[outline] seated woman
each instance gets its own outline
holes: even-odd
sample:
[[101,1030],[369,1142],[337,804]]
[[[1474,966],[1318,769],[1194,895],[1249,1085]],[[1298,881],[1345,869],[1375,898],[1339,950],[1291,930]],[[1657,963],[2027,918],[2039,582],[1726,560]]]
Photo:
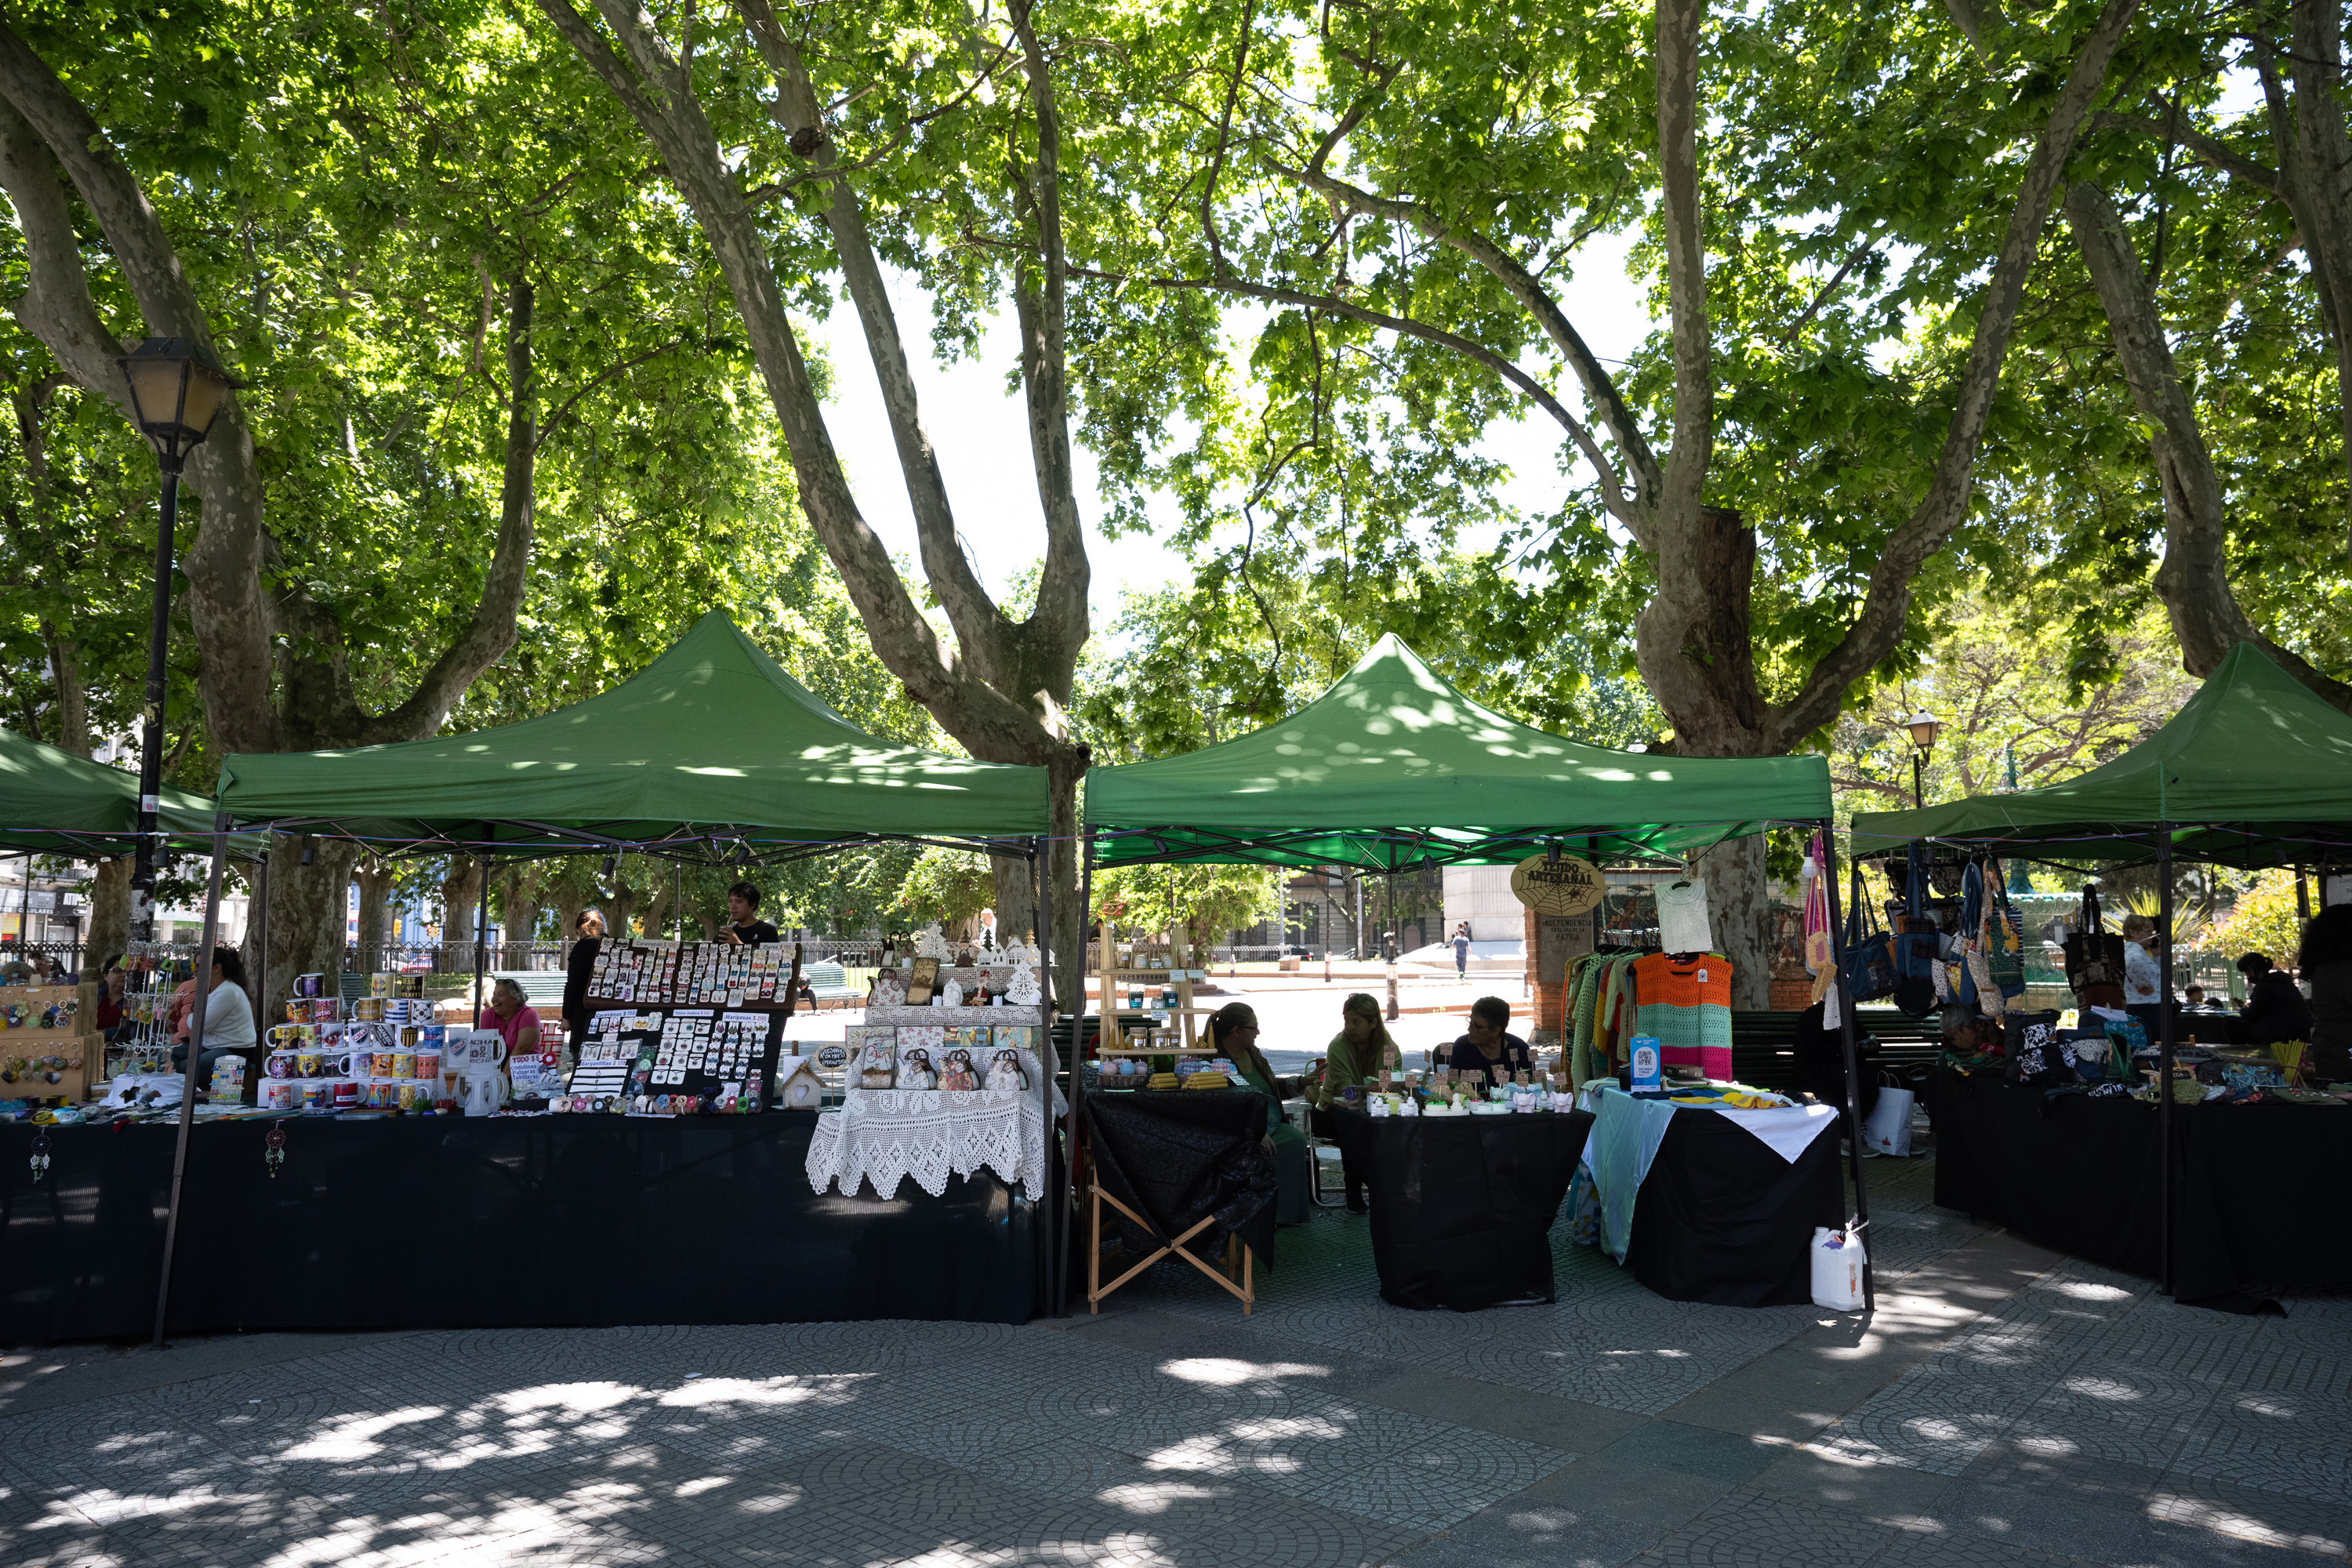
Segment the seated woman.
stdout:
[[1256,1045],[1259,1031],[1255,1011],[1246,1004],[1234,1001],[1219,1009],[1209,1020],[1209,1040],[1218,1054],[1233,1061],[1245,1086],[1271,1098],[1266,1112],[1266,1128],[1279,1184],[1276,1218],[1278,1225],[1306,1224],[1310,1213],[1308,1152],[1304,1136],[1282,1114],[1279,1102],[1299,1092],[1299,1079],[1277,1078]]
[[[233,948],[218,947],[214,952],[205,996],[203,1047],[198,1060],[197,1081],[200,1091],[207,1088],[215,1062],[226,1054],[241,1054],[247,1058],[247,1086],[248,1092],[257,1089],[258,1037],[251,1001],[246,990],[246,973],[240,954]],[[174,1071],[184,1071],[188,1045],[181,1044],[173,1051]]]
[[[1329,1111],[1349,1088],[1377,1085],[1381,1069],[1398,1070],[1402,1066],[1402,1052],[1386,1030],[1380,1003],[1369,994],[1358,993],[1349,995],[1342,1003],[1342,1031],[1328,1045],[1324,1078],[1311,1098],[1314,1108],[1309,1118],[1318,1137],[1337,1138],[1329,1121]],[[1347,1207],[1350,1213],[1365,1213],[1361,1172],[1342,1158]]]
[[1499,997],[1488,996],[1477,999],[1471,1006],[1467,1031],[1453,1044],[1447,1065],[1457,1073],[1482,1074],[1482,1082],[1473,1087],[1486,1088],[1511,1081],[1516,1071],[1533,1068],[1533,1059],[1526,1040],[1507,1032],[1511,1015],[1508,1004]]

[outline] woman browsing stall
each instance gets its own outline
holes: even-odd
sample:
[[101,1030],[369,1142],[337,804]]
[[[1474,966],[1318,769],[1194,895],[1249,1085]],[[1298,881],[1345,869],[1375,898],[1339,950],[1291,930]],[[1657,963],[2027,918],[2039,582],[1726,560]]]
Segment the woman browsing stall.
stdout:
[[[1330,1122],[1330,1110],[1350,1088],[1376,1085],[1382,1070],[1396,1070],[1402,1068],[1402,1053],[1385,1028],[1379,1002],[1369,994],[1355,993],[1342,1003],[1342,1031],[1328,1045],[1323,1079],[1311,1097],[1311,1122],[1318,1136],[1336,1141],[1337,1133]],[[1343,1158],[1346,1203],[1349,1213],[1365,1213],[1361,1172]]]
[[1245,1004],[1235,1001],[1218,1010],[1209,1020],[1210,1040],[1216,1052],[1233,1062],[1244,1086],[1268,1097],[1266,1134],[1273,1152],[1279,1186],[1276,1223],[1283,1225],[1304,1224],[1309,1216],[1308,1153],[1304,1136],[1282,1114],[1280,1102],[1300,1092],[1299,1079],[1276,1077],[1257,1046],[1258,1026],[1255,1010]]

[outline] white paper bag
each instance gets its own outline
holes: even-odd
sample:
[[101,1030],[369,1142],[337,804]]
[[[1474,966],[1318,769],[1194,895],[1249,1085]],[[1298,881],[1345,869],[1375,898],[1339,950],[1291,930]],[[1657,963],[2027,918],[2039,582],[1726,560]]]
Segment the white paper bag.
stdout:
[[1895,1157],[1908,1157],[1912,1150],[1911,1111],[1915,1098],[1912,1090],[1882,1088],[1864,1124],[1864,1140],[1866,1146],[1879,1154]]

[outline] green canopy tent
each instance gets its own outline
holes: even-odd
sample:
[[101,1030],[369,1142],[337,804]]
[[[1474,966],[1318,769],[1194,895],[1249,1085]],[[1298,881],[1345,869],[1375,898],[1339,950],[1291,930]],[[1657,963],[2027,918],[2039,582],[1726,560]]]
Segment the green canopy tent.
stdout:
[[[874,736],[848,722],[771,659],[722,613],[711,612],[636,676],[569,708],[496,729],[363,748],[228,756],[220,771],[218,809],[238,826],[356,840],[383,854],[467,854],[510,858],[626,850],[698,863],[774,863],[856,844],[908,839],[1025,857],[1036,867],[1052,822],[1047,770],[958,758]],[[476,996],[484,973],[488,899],[477,904]],[[1039,930],[1051,931],[1048,884],[1038,881]],[[1038,1096],[1050,1137],[1051,1074],[1042,1074]],[[212,880],[216,906],[221,861],[215,854]],[[172,1243],[167,1226],[164,1269],[167,1290]]]
[[491,730],[372,747],[227,757],[220,773],[219,806],[239,824],[355,838],[386,853],[467,851],[513,857],[628,849],[688,860],[787,859],[828,847],[900,837],[982,846],[1049,831],[1049,793],[1045,769],[973,762],[875,737],[848,722],[778,666],[722,613],[711,612],[643,671],[610,689],[562,710]]
[[1748,759],[1691,758],[1619,752],[1571,742],[1517,722],[1466,697],[1392,635],[1384,637],[1342,678],[1295,715],[1234,741],[1178,756],[1089,772],[1085,813],[1101,862],[1171,861],[1331,865],[1389,873],[1421,865],[1516,860],[1550,847],[1598,855],[1681,854],[1780,824],[1813,826],[1832,816],[1828,765],[1821,755]]
[[1856,814],[1852,826],[1856,855],[1875,854],[1923,838],[2064,865],[2116,864],[2153,858],[2159,827],[2166,829],[2169,856],[2252,868],[2314,859],[2315,852],[2352,843],[2352,718],[2326,703],[2252,644],[2237,644],[2191,700],[2155,734],[2115,759],[2059,784],[1907,810]]
[[[1827,829],[1833,814],[1827,762],[1820,755],[1742,759],[1679,757],[1615,751],[1567,740],[1517,722],[1468,698],[1392,635],[1382,637],[1347,674],[1295,715],[1234,741],[1174,757],[1091,771],[1086,777],[1087,905],[1096,863],[1244,862],[1286,866],[1335,865],[1387,874],[1426,865],[1512,862],[1555,848],[1599,857],[1679,855],[1779,826]],[[1847,1110],[1857,1125],[1852,1004],[1844,1008]],[[1854,1230],[1868,1225],[1858,1138],[1853,1141]]]
[[[1918,839],[1952,844],[1980,854],[2007,854],[2064,866],[2154,860],[2158,869],[2160,931],[2172,930],[2172,860],[2187,858],[2251,868],[2305,861],[2352,841],[2352,719],[2320,699],[2252,644],[2235,645],[2193,698],[2155,734],[2116,759],[2057,785],[1906,811],[1858,814],[1852,826],[1854,855],[1876,854]],[[2160,1288],[2171,1289],[2175,1162],[2161,1160],[2158,1246]],[[2159,1079],[2169,1083],[2174,1065],[2175,1012],[2159,1007]],[[2158,1102],[2161,1146],[2171,1148],[2176,1108],[2169,1094]],[[2172,995],[2172,945],[2159,943],[2160,995]]]
[[[5,730],[0,730],[0,852],[40,853],[81,859],[113,858],[135,848],[140,783],[135,773],[91,761]],[[211,804],[184,791],[166,787],[160,792],[158,826],[166,836],[184,841],[201,839],[208,845],[215,821]]]

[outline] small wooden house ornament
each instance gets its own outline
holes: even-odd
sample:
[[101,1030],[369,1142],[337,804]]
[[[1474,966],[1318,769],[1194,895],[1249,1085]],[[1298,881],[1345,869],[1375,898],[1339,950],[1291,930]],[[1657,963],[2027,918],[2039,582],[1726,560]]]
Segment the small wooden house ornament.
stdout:
[[817,1072],[814,1058],[793,1056],[780,1059],[774,1103],[782,1109],[814,1110],[820,1108],[825,1088]]

